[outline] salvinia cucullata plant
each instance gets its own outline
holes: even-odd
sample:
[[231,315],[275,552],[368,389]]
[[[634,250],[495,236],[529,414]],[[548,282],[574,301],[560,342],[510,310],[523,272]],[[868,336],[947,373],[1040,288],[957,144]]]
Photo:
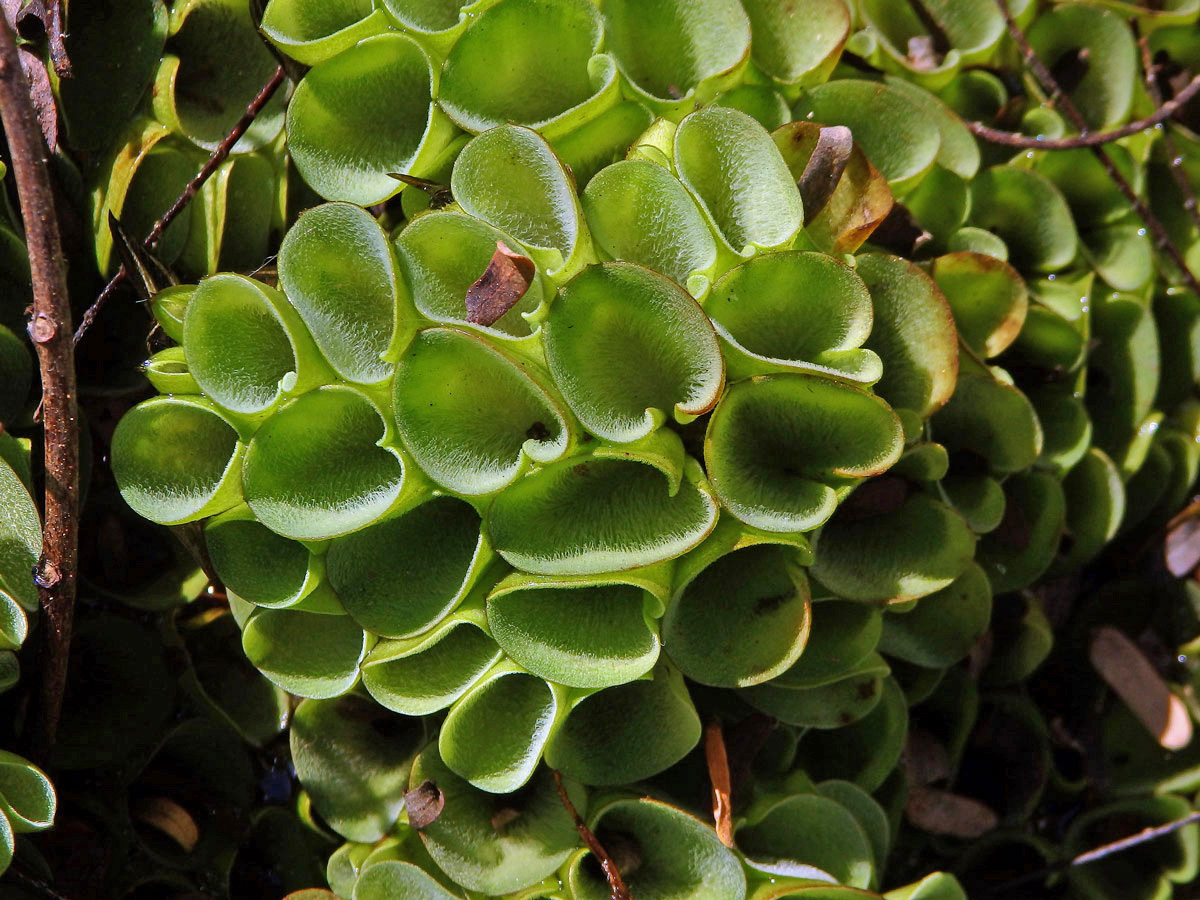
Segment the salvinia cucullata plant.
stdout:
[[[1089,150],[1012,152],[979,144],[962,120],[1020,116],[1022,130],[1059,137],[1068,127],[1051,103],[992,72],[1020,65],[995,2],[717,0],[270,0],[261,29],[279,50],[308,67],[285,112],[268,112],[245,138],[256,201],[226,201],[227,236],[272,207],[281,141],[304,182],[323,199],[291,223],[277,255],[277,281],[227,272],[156,293],[152,310],[172,345],[145,365],[158,395],[128,412],[112,437],[112,467],[133,510],[163,525],[201,524],[210,565],[228,591],[246,655],[277,687],[302,698],[290,730],[294,764],[317,812],[346,842],[328,864],[332,890],[354,900],[480,896],[604,898],[611,887],[560,798],[556,777],[638,900],[833,899],[881,890],[901,815],[936,833],[934,802],[967,804],[980,833],[1027,817],[1050,782],[1048,726],[1036,706],[1012,693],[1052,652],[1043,586],[1075,575],[1116,538],[1160,525],[1187,501],[1200,468],[1200,301],[1156,255],[1137,212]],[[1009,0],[1007,9],[1050,65],[1083,47],[1088,64],[1068,92],[1091,129],[1110,129],[1134,118],[1142,103],[1131,14],[1155,51],[1185,67],[1200,61],[1195,2],[1161,14],[1116,1],[1041,9],[1031,0]],[[174,165],[146,134],[208,148],[224,122],[184,91],[190,48],[217,33],[199,26],[217,0],[193,0],[170,10],[164,59],[134,181]],[[726,841],[696,814],[705,722],[776,726],[744,778]],[[940,789],[971,780],[963,759],[985,725],[1021,737],[1010,758],[1043,774],[992,807]],[[1169,161],[1150,130],[1109,145],[1109,159],[1141,189]],[[1100,808],[1093,816],[1163,822],[1191,805],[1171,793],[1157,802]],[[886,895],[895,899],[963,897],[952,876],[935,874]],[[207,253],[193,271],[238,267],[207,231],[203,248],[179,236],[176,257]],[[347,710],[367,699],[396,714],[403,737],[383,736]],[[1166,885],[1195,871],[1195,834],[1187,833],[1184,862],[1153,871]],[[1111,896],[1113,875],[1072,880],[1080,896]],[[1200,235],[1181,217],[1167,224],[1193,261]],[[925,778],[912,758],[923,741],[940,761]],[[1200,141],[1179,125],[1189,165],[1200,167]],[[434,815],[405,800],[431,793]]]

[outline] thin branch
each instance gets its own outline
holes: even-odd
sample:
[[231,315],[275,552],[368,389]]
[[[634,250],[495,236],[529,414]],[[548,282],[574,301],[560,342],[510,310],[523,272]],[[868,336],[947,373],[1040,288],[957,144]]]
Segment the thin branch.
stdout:
[[1097,133],[1085,133],[1066,138],[1052,139],[1026,135],[992,128],[979,122],[970,121],[965,123],[972,133],[988,142],[1016,148],[1027,149],[1059,150],[1098,146],[1124,138],[1161,124],[1175,114],[1179,109],[1200,92],[1200,75],[1196,75],[1190,83],[1171,100],[1157,105],[1157,109],[1152,115],[1109,131]]
[[[187,206],[205,183],[227,158],[234,146],[245,133],[285,79],[284,67],[279,66],[246,109],[244,114],[214,150],[204,165],[188,184],[173,204],[154,225],[144,242],[146,249],[154,249],[167,227]],[[113,293],[128,277],[128,270],[122,265],[83,316],[72,340],[76,346],[92,325]]]
[[[1186,173],[1182,167],[1182,158],[1170,130],[1164,130],[1162,137],[1168,160],[1168,167],[1184,200],[1183,205],[1194,226],[1200,231],[1200,209],[1197,205],[1197,198]],[[1147,36],[1139,33],[1138,42],[1142,59],[1145,85],[1151,100],[1156,106],[1165,107],[1157,79],[1158,68],[1153,62]],[[1175,104],[1196,81],[1200,81],[1200,74],[1187,87],[1168,102]]]
[[595,835],[582,819],[565,790],[560,772],[552,769],[552,774],[560,800],[568,813],[585,844],[598,861],[609,883],[612,900],[632,900],[616,864]]
[[1147,827],[1133,834],[1099,846],[1068,859],[1053,863],[987,889],[983,893],[987,896],[1010,896],[1009,892],[1014,889],[1038,881],[1073,867],[1085,865],[1174,833],[1190,825],[1200,822],[1200,810],[1182,818],[1159,826]]
[[[1200,294],[1200,282],[1191,271],[1178,247],[1172,242],[1163,225],[1134,190],[1126,178],[1121,174],[1103,146],[1091,146],[1090,149],[1105,169],[1111,179],[1132,206],[1151,232],[1155,245],[1170,258],[1179,270],[1188,287],[1195,293]],[[1082,114],[1040,59],[1015,21],[1004,0],[994,0],[1005,20],[1008,32],[1020,50],[1026,62],[1046,91],[1050,92],[1050,100],[1060,100],[1060,108],[1078,131],[1085,135],[1089,133],[1088,125]]]
[[707,723],[704,734],[705,742],[705,752],[712,791],[712,808],[716,832],[720,840],[728,847],[734,847],[732,824],[731,795],[731,782],[730,771],[722,727],[718,720],[714,719]]
[[27,242],[33,291],[32,313],[28,328],[38,354],[43,390],[45,461],[45,512],[42,555],[34,573],[46,619],[40,702],[32,732],[32,754],[44,762],[54,742],[66,681],[76,586],[78,542],[79,448],[75,373],[71,339],[71,314],[59,231],[45,147],[18,54],[14,35],[6,20],[0,17],[0,115],[10,151]]

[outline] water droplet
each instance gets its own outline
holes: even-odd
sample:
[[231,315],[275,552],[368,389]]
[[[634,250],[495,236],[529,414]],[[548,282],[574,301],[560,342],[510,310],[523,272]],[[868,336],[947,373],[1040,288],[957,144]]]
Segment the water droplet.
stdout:
[[1139,236],[1145,236],[1147,233],[1147,229],[1143,227],[1138,229],[1137,234]]
[[1177,657],[1177,661],[1181,664],[1185,664],[1188,662],[1188,658],[1186,654],[1181,654]]

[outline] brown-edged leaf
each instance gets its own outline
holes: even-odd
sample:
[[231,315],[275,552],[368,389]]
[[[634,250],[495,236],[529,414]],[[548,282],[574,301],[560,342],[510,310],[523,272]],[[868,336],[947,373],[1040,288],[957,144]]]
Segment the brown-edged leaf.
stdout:
[[815,147],[797,184],[802,198],[806,221],[810,222],[828,203],[844,172],[853,150],[853,140],[851,131],[847,126],[822,126]]
[[905,817],[912,826],[928,833],[964,838],[977,838],[996,827],[999,820],[995,812],[977,800],[951,792],[912,784],[905,807]]
[[497,241],[497,248],[483,274],[467,291],[466,304],[469,323],[491,326],[513,307],[528,290],[536,271],[533,259],[514,252],[502,241]]
[[441,814],[445,805],[445,798],[443,793],[433,781],[427,779],[412,790],[404,793],[404,802],[408,815],[409,825],[418,830],[424,829],[434,822]]
[[1095,630],[1089,650],[1089,660],[1097,672],[1162,747],[1177,751],[1191,742],[1192,724],[1183,700],[1172,692],[1137,645],[1122,632],[1112,626],[1103,626]]

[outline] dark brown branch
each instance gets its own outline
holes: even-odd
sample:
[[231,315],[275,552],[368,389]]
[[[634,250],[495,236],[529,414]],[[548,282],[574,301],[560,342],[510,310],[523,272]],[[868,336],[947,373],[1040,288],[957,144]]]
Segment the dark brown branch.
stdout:
[[[1162,137],[1168,160],[1168,168],[1183,198],[1184,209],[1197,229],[1200,230],[1200,209],[1197,205],[1197,198],[1186,173],[1182,167],[1182,157],[1178,150],[1173,136],[1169,130],[1164,130]],[[1156,107],[1165,107],[1157,78],[1158,67],[1154,64],[1146,34],[1139,34],[1138,40],[1143,66],[1144,79],[1149,97]],[[1183,94],[1194,86],[1200,79],[1200,74],[1168,103],[1173,104],[1179,103]]]
[[[284,81],[286,73],[280,65],[249,105],[243,115],[212,153],[204,165],[188,184],[173,204],[154,225],[144,242],[146,249],[154,249],[167,227],[191,201],[205,183],[226,159],[236,143],[244,134]],[[74,344],[78,344],[95,320],[111,296],[129,275],[126,267],[122,265],[83,316],[74,337]]]
[[979,122],[966,122],[967,127],[977,136],[991,143],[1022,149],[1060,150],[1087,147],[1096,147],[1140,132],[1158,125],[1171,117],[1185,104],[1200,92],[1200,75],[1197,75],[1176,97],[1165,103],[1161,103],[1152,115],[1109,131],[1097,133],[1085,133],[1066,138],[1052,139],[1026,135],[992,128]]
[[718,720],[713,719],[706,725],[704,734],[706,758],[712,791],[712,808],[716,832],[720,840],[728,847],[734,847],[732,824],[731,795],[731,777],[722,726]]
[[[1119,171],[1103,146],[1090,146],[1091,150],[1112,180],[1146,225],[1152,236],[1156,247],[1167,255],[1179,270],[1187,286],[1195,293],[1200,294],[1200,283],[1190,269],[1182,253],[1170,238],[1162,224]],[[1027,64],[1045,90],[1049,92],[1051,100],[1058,99],[1063,112],[1082,136],[1089,133],[1088,125],[1082,114],[1042,62],[1013,18],[1005,0],[994,0],[1005,20],[1008,32],[1020,50]]]
[[609,883],[612,900],[632,900],[616,864],[595,835],[582,819],[567,793],[563,784],[561,774],[556,770],[551,770],[559,797],[589,851],[595,856]]
[[46,619],[40,702],[33,722],[31,751],[34,758],[45,761],[54,742],[65,689],[76,587],[78,536],[79,453],[76,380],[71,339],[71,314],[59,231],[45,147],[18,54],[14,35],[6,20],[0,21],[0,115],[10,151],[27,242],[33,291],[29,332],[37,351],[43,388],[45,463],[45,502],[42,556],[34,573]]

